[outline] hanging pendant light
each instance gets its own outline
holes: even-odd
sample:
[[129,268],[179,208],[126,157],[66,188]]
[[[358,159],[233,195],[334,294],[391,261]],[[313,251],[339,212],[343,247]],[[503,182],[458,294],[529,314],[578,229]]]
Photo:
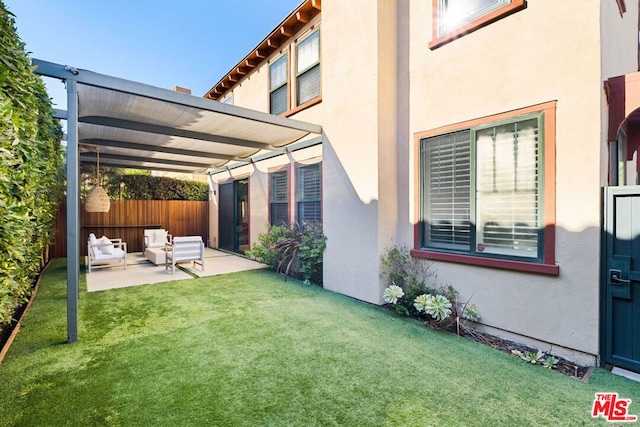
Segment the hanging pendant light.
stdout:
[[109,197],[104,188],[100,186],[99,161],[99,148],[96,147],[97,153],[97,185],[91,190],[86,199],[85,204],[85,210],[88,212],[109,212],[110,208],[110,201]]

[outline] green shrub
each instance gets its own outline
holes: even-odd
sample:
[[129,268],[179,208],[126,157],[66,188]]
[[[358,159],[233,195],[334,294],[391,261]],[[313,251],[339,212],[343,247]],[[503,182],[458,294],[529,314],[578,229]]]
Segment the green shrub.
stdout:
[[184,180],[167,177],[161,177],[146,175],[134,175],[129,174],[121,176],[124,189],[122,194],[124,199],[143,200],[174,200],[205,201],[209,199],[209,185],[205,182],[190,180]]
[[30,59],[25,52],[25,46],[16,33],[14,17],[0,0],[0,236],[0,328],[11,320],[15,309],[29,298],[36,277],[42,267],[45,248],[52,240],[55,215],[64,187],[63,153],[61,147],[62,132],[59,122],[53,118],[51,102],[41,78],[33,73]]
[[253,245],[251,251],[246,251],[246,255],[255,259],[269,266],[270,269],[277,271],[280,262],[279,255],[279,251],[275,249],[283,242],[293,238],[294,234],[293,230],[286,226],[273,226],[267,225],[267,232],[259,234],[258,238],[259,243]]
[[435,275],[429,262],[425,260],[412,257],[410,253],[410,249],[406,246],[395,246],[386,249],[385,253],[381,256],[381,275],[386,281],[388,286],[397,286],[403,291],[394,308],[401,314],[413,316],[420,315],[414,305],[415,298],[422,294],[429,293],[433,293],[433,284],[435,280]]
[[245,254],[269,266],[273,270],[294,277],[300,278],[306,282],[312,282],[318,284],[322,284],[322,273],[323,253],[326,247],[326,237],[322,232],[322,227],[320,223],[310,224],[306,223],[301,226],[296,225],[286,226],[267,226],[267,233],[258,235],[259,243],[253,245],[253,249]]
[[387,248],[381,259],[381,276],[387,280],[387,286],[383,294],[384,301],[393,306],[398,313],[422,319],[434,326],[460,334],[462,330],[467,330],[466,321],[478,321],[480,317],[476,306],[466,301],[459,301],[459,292],[452,286],[441,287],[436,284],[436,275],[428,261],[412,257],[409,248],[405,246]]

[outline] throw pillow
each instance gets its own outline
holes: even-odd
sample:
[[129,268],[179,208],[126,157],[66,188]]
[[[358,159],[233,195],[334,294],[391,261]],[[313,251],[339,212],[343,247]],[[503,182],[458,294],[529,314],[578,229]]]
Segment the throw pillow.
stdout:
[[104,254],[109,255],[113,254],[114,246],[110,240],[105,236],[102,236],[99,242],[100,246],[99,248],[101,253]]

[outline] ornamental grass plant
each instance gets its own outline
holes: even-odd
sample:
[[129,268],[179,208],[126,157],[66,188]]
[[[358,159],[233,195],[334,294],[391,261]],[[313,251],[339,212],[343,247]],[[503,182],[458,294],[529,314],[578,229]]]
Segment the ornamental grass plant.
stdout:
[[79,342],[66,345],[66,272],[63,260],[55,260],[44,274],[38,294],[5,361],[0,366],[0,426],[187,426],[302,426],[325,425],[358,426],[553,426],[608,425],[603,419],[593,420],[590,414],[595,392],[617,392],[621,398],[632,399],[630,414],[640,414],[640,384],[597,369],[585,383],[448,333],[426,328],[417,320],[313,286],[309,287],[267,270],[261,270],[90,293],[86,293],[84,274],[81,278]]

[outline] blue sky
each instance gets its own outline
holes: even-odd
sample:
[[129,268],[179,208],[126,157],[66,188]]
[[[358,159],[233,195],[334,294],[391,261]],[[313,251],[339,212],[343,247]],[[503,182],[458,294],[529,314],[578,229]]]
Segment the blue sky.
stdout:
[[[191,88],[193,95],[202,96],[292,11],[300,4],[302,0],[182,0],[3,0],[6,7],[14,14],[19,35],[32,57],[170,89],[175,85]],[[56,81],[46,80],[46,84],[57,108],[66,108],[64,86]]]

